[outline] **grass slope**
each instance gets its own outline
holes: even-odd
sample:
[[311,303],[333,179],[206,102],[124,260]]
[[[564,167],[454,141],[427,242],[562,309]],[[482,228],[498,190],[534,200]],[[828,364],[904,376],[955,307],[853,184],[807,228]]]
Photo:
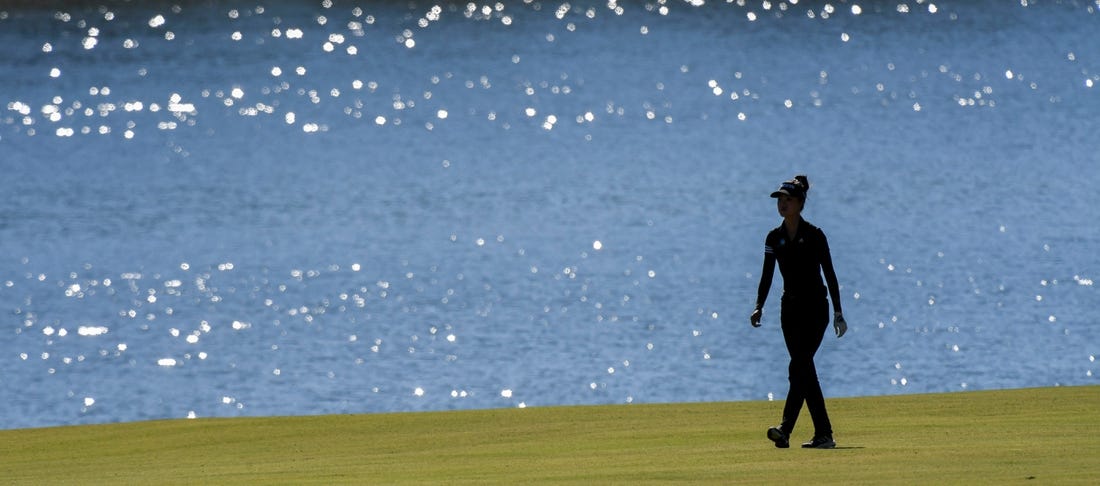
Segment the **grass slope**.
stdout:
[[[1043,483],[1093,483],[1100,474],[1100,386],[835,399],[829,401],[839,448],[834,450],[775,449],[763,434],[781,412],[782,402],[755,402],[508,409],[450,412],[299,417],[183,420],[0,431],[0,482],[19,484],[254,484],[533,483],[633,484],[650,482],[733,483],[902,483],[915,484],[1023,482],[1034,478]],[[809,417],[806,413],[793,439],[809,439]]]

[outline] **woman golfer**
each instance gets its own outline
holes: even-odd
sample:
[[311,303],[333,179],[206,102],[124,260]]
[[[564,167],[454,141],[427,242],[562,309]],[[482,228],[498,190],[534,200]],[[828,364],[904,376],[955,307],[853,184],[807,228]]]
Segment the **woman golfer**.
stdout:
[[764,306],[773,278],[775,263],[778,262],[784,285],[781,303],[781,327],[790,357],[789,372],[789,388],[780,425],[768,429],[767,436],[779,448],[788,448],[790,436],[804,402],[808,407],[815,430],[812,440],[801,445],[805,448],[835,448],[833,433],[815,368],[814,357],[822,341],[829,323],[827,291],[832,300],[834,328],[838,338],[847,331],[839,297],[839,288],[825,234],[817,227],[804,220],[801,215],[809,188],[807,177],[799,174],[792,180],[785,182],[770,196],[777,199],[777,208],[784,221],[781,225],[768,233],[765,243],[764,261],[755,308],[750,318],[752,327],[759,327]]

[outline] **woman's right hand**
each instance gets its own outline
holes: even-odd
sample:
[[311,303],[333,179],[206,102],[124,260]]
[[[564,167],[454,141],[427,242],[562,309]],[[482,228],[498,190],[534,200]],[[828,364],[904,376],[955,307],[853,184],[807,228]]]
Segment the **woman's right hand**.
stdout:
[[750,317],[750,324],[754,327],[759,327],[761,326],[760,322],[762,317],[762,309],[755,309]]

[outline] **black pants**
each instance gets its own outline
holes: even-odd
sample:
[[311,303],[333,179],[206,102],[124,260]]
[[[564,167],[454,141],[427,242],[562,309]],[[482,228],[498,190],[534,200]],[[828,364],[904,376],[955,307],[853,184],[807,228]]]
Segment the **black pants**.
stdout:
[[794,298],[784,295],[781,307],[781,320],[784,337],[790,355],[789,374],[790,387],[787,395],[782,418],[781,429],[788,434],[792,432],[803,404],[806,404],[814,424],[815,436],[832,436],[832,429],[826,408],[823,393],[817,375],[814,358],[829,325],[828,300],[824,298]]

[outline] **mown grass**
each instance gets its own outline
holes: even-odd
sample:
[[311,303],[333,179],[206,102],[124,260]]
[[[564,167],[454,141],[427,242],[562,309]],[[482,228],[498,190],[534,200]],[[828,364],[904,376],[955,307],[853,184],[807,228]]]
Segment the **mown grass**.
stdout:
[[[1043,484],[1094,483],[1100,476],[1100,386],[835,399],[829,401],[839,448],[833,450],[776,449],[763,436],[767,427],[775,423],[782,406],[781,402],[754,402],[530,408],[429,413],[183,420],[0,431],[0,482],[16,484],[328,484],[522,483],[627,484],[675,482],[735,484],[767,483],[922,484],[1022,483],[1034,479]],[[810,425],[807,415],[793,439],[808,439]]]

